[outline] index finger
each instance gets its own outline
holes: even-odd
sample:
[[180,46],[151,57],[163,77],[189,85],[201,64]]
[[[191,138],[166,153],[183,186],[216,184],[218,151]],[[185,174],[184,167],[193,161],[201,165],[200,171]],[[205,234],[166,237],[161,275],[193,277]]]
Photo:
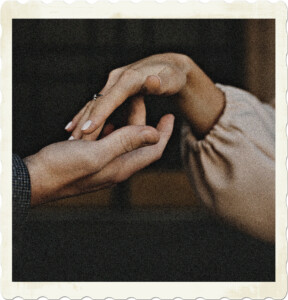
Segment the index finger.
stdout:
[[90,126],[87,129],[83,130],[83,133],[88,134],[92,132],[102,125],[105,121],[112,113],[118,107],[129,97],[134,95],[140,92],[142,87],[145,80],[144,76],[138,71],[131,69],[127,69],[129,70],[125,70],[119,79],[109,90],[106,94],[98,98],[95,102],[88,118],[91,122]]

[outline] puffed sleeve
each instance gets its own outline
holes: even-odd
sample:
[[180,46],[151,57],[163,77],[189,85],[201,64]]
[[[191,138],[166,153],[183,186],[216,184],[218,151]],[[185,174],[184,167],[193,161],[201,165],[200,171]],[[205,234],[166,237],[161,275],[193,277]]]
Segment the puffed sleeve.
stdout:
[[203,140],[197,140],[188,125],[184,125],[182,129],[181,149],[184,165],[191,183],[198,197],[214,212],[236,225],[241,229],[257,237],[268,240],[273,242],[275,235],[275,112],[273,108],[266,104],[261,103],[257,98],[245,91],[233,87],[216,84],[225,93],[226,103],[224,111],[217,123]]

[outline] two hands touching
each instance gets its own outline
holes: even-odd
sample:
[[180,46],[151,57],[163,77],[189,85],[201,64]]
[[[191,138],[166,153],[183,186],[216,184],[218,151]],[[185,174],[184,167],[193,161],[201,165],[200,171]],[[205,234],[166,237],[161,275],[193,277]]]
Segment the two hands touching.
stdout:
[[[53,144],[46,147],[37,153],[24,159],[29,171],[31,184],[31,206],[74,195],[95,191],[115,184],[125,180],[138,171],[160,158],[173,131],[174,115],[164,115],[155,128],[146,125],[145,95],[170,96],[166,101],[176,101],[179,108],[196,138],[203,139],[222,115],[226,100],[224,94],[191,59],[184,55],[171,53],[152,56],[112,71],[105,86],[100,92],[101,96],[96,101],[90,100],[65,128],[71,135],[68,141]],[[240,124],[247,132],[239,136],[239,130],[229,127],[224,135],[224,140],[219,141],[218,148],[210,147],[216,153],[220,148],[226,160],[215,161],[215,156],[204,151],[199,155],[195,155],[195,159],[189,167],[199,164],[200,172],[197,188],[202,190],[203,202],[212,209],[214,213],[226,219],[248,233],[269,241],[274,241],[275,235],[274,224],[275,199],[273,194],[274,184],[273,177],[275,165],[272,146],[271,158],[259,159],[262,152],[255,145],[259,143],[263,144],[265,150],[274,140],[264,132],[254,142],[249,139],[250,133],[254,136],[250,129],[262,122],[259,114],[252,114],[248,125],[246,119],[240,120]],[[127,126],[115,130],[107,118],[128,99],[131,100],[130,114],[127,121]],[[247,95],[237,89],[235,97],[241,101],[247,101]],[[259,182],[266,182],[264,192],[260,185],[254,184],[255,180]],[[267,119],[260,101],[257,105]],[[255,161],[263,168],[252,167]],[[272,112],[269,124],[273,124]],[[205,163],[208,170],[202,169]],[[209,188],[209,184],[213,186],[212,192]],[[196,176],[199,172],[196,165]],[[253,106],[257,101],[253,98]],[[261,170],[266,167],[266,173]],[[249,158],[251,162],[248,169]]]
[[[117,130],[97,141],[78,140],[61,142],[50,145],[42,149],[37,153],[24,159],[29,171],[31,183],[31,204],[32,206],[62,198],[94,191],[101,189],[110,187],[129,178],[131,175],[160,158],[172,133],[174,121],[174,115],[166,115],[161,118],[156,129],[152,127],[144,125],[144,119],[141,120],[141,126],[134,123]],[[134,105],[142,105],[142,101]],[[136,118],[140,121],[140,115]],[[142,118],[144,113],[142,110]]]
[[[162,117],[156,128],[146,126],[146,113],[143,95],[174,96],[180,108],[196,135],[200,138],[207,134],[219,117],[224,107],[225,99],[223,94],[192,60],[185,55],[170,53],[151,56],[129,65],[112,71],[105,86],[100,92],[102,96],[95,101],[91,100],[73,119],[65,128],[72,134],[69,141],[52,144],[44,148],[39,152],[24,159],[29,171],[31,183],[31,206],[66,197],[94,191],[111,186],[126,179],[136,172],[160,158],[173,131],[174,115],[166,115]],[[131,110],[126,126],[114,131],[110,124],[104,124],[110,114],[130,97],[131,99]],[[101,132],[102,138],[96,141]]]
[[173,96],[177,102],[179,107],[191,126],[195,135],[201,137],[205,136],[216,122],[224,108],[225,99],[223,94],[193,61],[185,55],[172,53],[165,53],[151,56],[126,66],[114,70],[110,72],[106,85],[100,92],[101,96],[96,101],[92,100],[86,104],[76,116],[67,125],[65,129],[72,133],[70,138],[74,139],[95,140],[99,135],[102,129],[105,133],[107,126],[103,128],[106,120],[112,113],[115,110],[129,98],[132,98],[132,102],[136,99],[143,98],[144,95]]

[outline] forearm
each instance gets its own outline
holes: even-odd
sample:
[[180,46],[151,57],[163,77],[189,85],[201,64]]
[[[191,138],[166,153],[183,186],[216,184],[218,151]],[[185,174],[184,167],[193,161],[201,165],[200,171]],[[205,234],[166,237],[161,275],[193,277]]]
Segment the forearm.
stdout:
[[215,86],[215,85],[210,79],[190,58],[186,57],[187,77],[186,83],[179,93],[177,98],[179,107],[190,125],[196,137],[201,138],[207,134],[220,117],[225,107],[225,97],[223,92]]

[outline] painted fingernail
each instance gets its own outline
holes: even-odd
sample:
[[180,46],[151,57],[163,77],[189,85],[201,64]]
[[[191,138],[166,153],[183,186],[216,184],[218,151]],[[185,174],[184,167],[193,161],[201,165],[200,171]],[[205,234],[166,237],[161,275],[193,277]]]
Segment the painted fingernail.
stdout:
[[72,121],[71,121],[66,125],[65,130],[66,130],[70,128],[72,124]]
[[81,130],[85,130],[89,128],[92,122],[93,121],[89,120],[85,122],[81,129]]
[[74,140],[75,138],[71,135],[68,140]]

